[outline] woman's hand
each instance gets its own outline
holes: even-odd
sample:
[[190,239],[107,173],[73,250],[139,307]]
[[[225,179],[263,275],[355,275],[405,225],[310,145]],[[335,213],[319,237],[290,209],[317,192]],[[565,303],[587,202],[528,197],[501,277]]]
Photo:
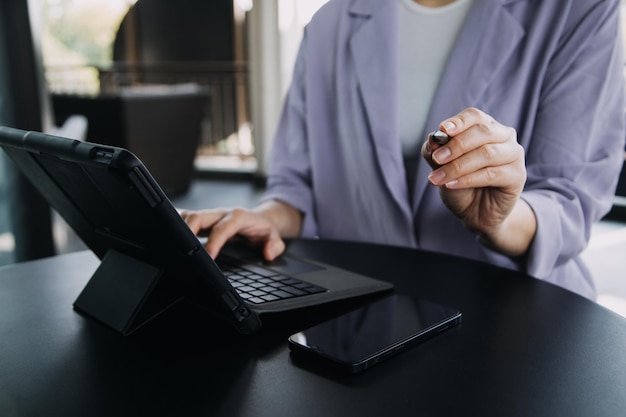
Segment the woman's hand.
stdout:
[[270,201],[252,210],[240,208],[220,208],[195,211],[182,210],[178,212],[194,233],[199,236],[206,236],[207,240],[204,246],[210,255],[215,258],[227,241],[236,238],[241,238],[249,244],[262,250],[264,258],[269,261],[273,260],[285,250],[285,244],[281,236],[294,237],[299,234],[301,222],[301,214],[291,206],[277,201]]
[[443,202],[463,223],[467,228],[478,234],[485,243],[510,256],[519,256],[526,252],[531,243],[536,231],[536,219],[532,210],[520,197],[526,180],[525,155],[523,148],[517,141],[517,135],[515,130],[499,123],[486,113],[474,108],[469,108],[441,123],[440,130],[452,137],[445,145],[438,145],[430,138],[422,146],[422,155],[433,169],[429,177],[430,183],[439,187],[441,197]]

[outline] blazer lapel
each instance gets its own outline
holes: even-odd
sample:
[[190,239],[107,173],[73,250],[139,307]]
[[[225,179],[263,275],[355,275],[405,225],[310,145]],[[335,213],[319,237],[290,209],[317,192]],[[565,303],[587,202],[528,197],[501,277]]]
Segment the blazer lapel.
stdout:
[[396,9],[394,1],[368,0],[358,0],[351,5],[349,12],[354,25],[350,41],[350,49],[354,63],[358,86],[366,113],[378,163],[388,190],[407,216],[411,216],[404,168],[398,136],[397,115],[397,56]]
[[[427,125],[436,128],[441,121],[468,107],[472,106],[480,108],[481,96],[512,53],[524,35],[524,30],[506,9],[504,5],[520,0],[495,0],[491,1],[475,0],[459,36],[459,40],[453,50],[441,80],[427,120]],[[414,197],[414,207],[418,208],[425,190],[428,186],[427,176],[431,170],[427,163],[420,163]]]

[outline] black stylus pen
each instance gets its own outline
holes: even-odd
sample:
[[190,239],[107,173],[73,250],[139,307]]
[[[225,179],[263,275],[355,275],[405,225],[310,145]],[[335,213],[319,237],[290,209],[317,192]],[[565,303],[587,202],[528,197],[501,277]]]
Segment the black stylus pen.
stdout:
[[438,144],[440,145],[444,145],[450,140],[450,136],[441,131],[437,130],[430,134],[433,141]]

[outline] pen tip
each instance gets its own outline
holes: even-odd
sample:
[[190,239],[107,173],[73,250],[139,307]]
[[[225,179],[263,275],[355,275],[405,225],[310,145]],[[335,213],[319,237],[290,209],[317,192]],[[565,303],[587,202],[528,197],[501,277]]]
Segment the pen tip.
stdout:
[[431,133],[431,137],[434,142],[438,144],[444,144],[448,142],[450,138],[448,135],[441,131],[437,130]]

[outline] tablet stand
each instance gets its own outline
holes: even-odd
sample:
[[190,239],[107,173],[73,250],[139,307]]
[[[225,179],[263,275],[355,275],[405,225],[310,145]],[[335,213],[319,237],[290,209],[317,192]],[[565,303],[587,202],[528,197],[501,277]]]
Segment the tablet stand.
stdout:
[[120,333],[127,335],[180,300],[183,296],[177,291],[168,291],[163,287],[171,280],[164,279],[164,270],[114,250],[109,250],[102,260],[100,265],[74,303],[75,309],[99,321]]

